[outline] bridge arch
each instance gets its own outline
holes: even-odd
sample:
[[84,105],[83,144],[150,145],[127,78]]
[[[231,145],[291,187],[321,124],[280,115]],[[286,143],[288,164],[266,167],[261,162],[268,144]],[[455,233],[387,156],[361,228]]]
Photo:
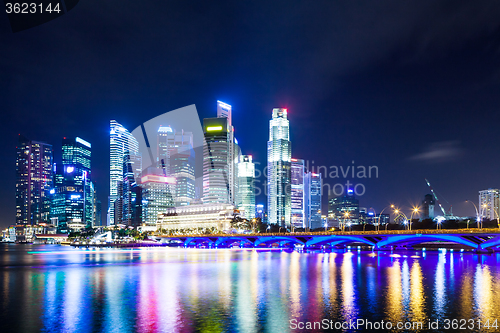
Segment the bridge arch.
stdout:
[[265,245],[269,245],[275,243],[285,243],[300,244],[305,245],[304,242],[303,242],[292,236],[263,236],[265,237],[261,237],[255,241],[254,246],[257,247],[263,244]]
[[356,242],[359,243],[363,243],[370,246],[374,246],[377,245],[373,242],[360,236],[348,236],[350,235],[342,236],[332,235],[330,236],[323,236],[315,237],[306,242],[306,246],[323,245],[327,244],[336,245]]
[[193,244],[196,245],[202,244],[204,243],[213,244],[214,242],[207,237],[188,237],[184,242],[184,246],[187,247]]
[[233,243],[238,242],[244,242],[253,245],[253,242],[248,239],[244,237],[220,237],[215,242],[215,246],[218,247],[222,245],[223,246],[230,247]]
[[416,234],[414,235],[404,235],[392,236],[380,241],[376,244],[376,248],[380,249],[384,247],[396,245],[410,245],[422,243],[427,242],[444,241],[451,242],[471,247],[476,249],[478,248],[478,244],[457,235],[445,235],[441,234],[437,235],[425,234]]

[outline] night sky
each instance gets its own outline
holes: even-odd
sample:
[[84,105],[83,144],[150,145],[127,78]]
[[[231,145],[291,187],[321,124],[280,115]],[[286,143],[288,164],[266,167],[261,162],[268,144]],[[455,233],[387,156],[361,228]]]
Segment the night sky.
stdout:
[[[272,107],[288,107],[292,141],[292,155],[324,166],[378,166],[379,178],[349,180],[366,186],[366,194],[359,198],[361,207],[374,207],[378,212],[390,203],[406,208],[420,202],[429,191],[423,178],[428,178],[447,208],[452,204],[456,215],[474,215],[474,208],[464,200],[477,200],[479,190],[500,187],[500,1],[341,1],[245,1],[81,1],[75,8],[58,19],[26,31],[10,33],[5,15],[0,15],[0,99],[1,105],[0,228],[15,223],[15,158],[18,133],[54,145],[56,162],[60,160],[61,138],[79,136],[93,145],[93,176],[105,214],[109,185],[109,119],[115,119],[131,130],[157,115],[194,103],[201,118],[215,116],[217,99],[233,105],[233,121],[243,153],[252,154],[262,168],[266,163],[266,144]],[[332,184],[346,182],[341,178],[325,180]],[[260,196],[257,203],[265,203],[265,198]]]

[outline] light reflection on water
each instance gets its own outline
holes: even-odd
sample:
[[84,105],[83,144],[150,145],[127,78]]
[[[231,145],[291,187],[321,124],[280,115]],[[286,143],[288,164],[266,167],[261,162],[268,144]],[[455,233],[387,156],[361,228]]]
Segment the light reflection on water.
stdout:
[[0,260],[0,332],[7,332],[223,332],[290,332],[289,320],[320,321],[324,318],[339,321],[361,318],[372,321],[417,321],[424,322],[456,318],[494,320],[500,316],[500,255],[477,255],[470,253],[436,252],[381,252],[343,251],[328,253],[305,253],[263,250],[203,249],[85,250],[76,250],[68,247],[16,245],[2,245]]

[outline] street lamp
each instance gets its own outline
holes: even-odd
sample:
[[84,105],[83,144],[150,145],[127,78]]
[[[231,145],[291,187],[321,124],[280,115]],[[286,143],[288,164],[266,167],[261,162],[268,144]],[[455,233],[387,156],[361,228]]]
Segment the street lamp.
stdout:
[[[394,205],[392,204],[389,206],[384,207],[384,209],[379,213],[378,220],[377,228],[378,230],[376,231],[379,231],[380,227],[380,221],[382,213],[388,208],[394,208]],[[387,222],[385,225],[385,229],[387,232]],[[375,214],[375,219],[376,217],[376,213],[373,214]],[[375,212],[375,210],[373,211]]]
[[412,212],[409,224],[409,230],[412,230],[411,226],[413,218],[413,214],[421,212],[419,211],[419,207],[414,207],[412,211]]
[[344,221],[342,227],[342,231],[346,231],[345,230],[346,219],[349,217],[349,213],[347,210],[344,214]]
[[477,207],[474,203],[475,202],[469,201],[471,200],[466,200],[466,202],[468,202],[472,204],[473,204],[474,207],[476,211],[476,218],[477,226],[479,229],[480,218],[479,213]]
[[484,215],[485,209],[486,211],[487,206],[488,205],[484,204],[482,206],[483,209],[481,211],[481,230],[483,227]]

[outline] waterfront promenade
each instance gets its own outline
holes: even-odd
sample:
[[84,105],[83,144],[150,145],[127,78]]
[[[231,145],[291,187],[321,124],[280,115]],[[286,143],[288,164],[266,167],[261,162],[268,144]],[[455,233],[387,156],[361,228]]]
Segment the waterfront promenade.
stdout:
[[500,246],[500,229],[464,229],[414,230],[348,231],[322,232],[278,233],[227,234],[216,234],[206,235],[202,234],[184,235],[167,235],[155,236],[164,242],[181,244],[186,247],[195,246],[204,246],[212,248],[225,248],[233,246],[250,247],[267,247],[276,244],[280,247],[297,245],[306,248],[311,248],[325,246],[346,246],[352,244],[371,246],[374,250],[399,249],[410,249],[414,246],[424,243],[437,242],[460,245],[478,252],[496,252]]

